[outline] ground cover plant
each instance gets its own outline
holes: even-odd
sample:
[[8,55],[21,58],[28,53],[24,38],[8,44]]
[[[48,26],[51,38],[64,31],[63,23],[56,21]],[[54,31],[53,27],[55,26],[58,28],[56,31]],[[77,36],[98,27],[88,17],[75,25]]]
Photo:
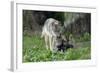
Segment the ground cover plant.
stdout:
[[45,46],[44,40],[42,39],[38,36],[24,36],[23,39],[23,62],[37,62],[52,61],[56,61],[71,60],[82,60],[91,59],[91,48],[90,50],[91,46],[90,48],[90,42],[88,41],[81,42],[77,42],[77,47],[75,48],[71,48],[67,49],[64,53],[59,52],[55,53],[53,53],[49,50],[46,49]]

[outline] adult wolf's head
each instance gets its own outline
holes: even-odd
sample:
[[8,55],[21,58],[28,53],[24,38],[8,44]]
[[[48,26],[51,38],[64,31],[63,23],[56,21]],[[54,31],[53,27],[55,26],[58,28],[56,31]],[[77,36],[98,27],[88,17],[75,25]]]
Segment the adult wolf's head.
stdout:
[[60,36],[62,27],[61,24],[61,22],[57,20],[54,20],[52,23],[52,29],[54,33],[57,37]]

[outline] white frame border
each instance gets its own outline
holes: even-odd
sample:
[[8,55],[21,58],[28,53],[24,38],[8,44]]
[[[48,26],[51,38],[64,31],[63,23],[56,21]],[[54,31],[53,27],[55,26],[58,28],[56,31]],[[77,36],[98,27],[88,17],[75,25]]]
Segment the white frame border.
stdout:
[[[46,69],[51,69],[60,68],[73,67],[88,66],[95,66],[96,64],[97,59],[96,56],[96,47],[94,46],[93,45],[95,41],[95,40],[94,36],[96,31],[93,29],[97,26],[93,24],[96,24],[96,8],[94,7],[83,7],[71,6],[55,5],[38,4],[35,4],[31,2],[12,2],[11,5],[12,9],[11,10],[12,15],[11,20],[12,20],[11,23],[12,28],[11,26],[12,31],[11,36],[12,40],[11,45],[12,43],[11,50],[11,70],[14,71],[18,71],[29,70],[27,71],[34,69],[32,70],[37,69],[41,69],[39,70]],[[22,25],[19,25],[22,19],[22,17],[17,17],[20,16],[19,10],[21,9],[19,7],[17,10],[17,5],[24,5],[26,4],[25,10],[26,8],[27,10],[27,5],[34,5],[31,7],[36,6],[41,6],[39,7],[43,6],[44,8],[46,7],[50,7],[55,8],[53,7],[61,8],[62,11],[66,11],[65,6],[66,7],[69,8],[69,11],[74,11],[75,13],[74,7],[77,11],[78,8],[79,11],[77,12],[86,12],[83,10],[87,10],[87,12],[91,13],[91,30],[92,28],[91,33],[92,33],[91,38],[92,38],[91,43],[91,54],[92,52],[91,57],[92,57],[91,60],[86,60],[70,61],[66,61],[60,62],[62,61],[52,62],[46,62],[34,63],[30,63],[22,64],[22,59],[21,61],[22,56],[21,53],[18,52],[22,51],[22,49],[20,50],[16,50],[19,48],[21,47],[19,46],[23,47],[20,45],[18,44],[23,44],[21,43],[23,42],[19,43],[22,39],[21,36],[22,32],[20,33],[19,33],[22,29]],[[46,10],[48,10],[47,8]],[[65,10],[63,10],[64,8]],[[59,12],[59,9],[58,10]]]

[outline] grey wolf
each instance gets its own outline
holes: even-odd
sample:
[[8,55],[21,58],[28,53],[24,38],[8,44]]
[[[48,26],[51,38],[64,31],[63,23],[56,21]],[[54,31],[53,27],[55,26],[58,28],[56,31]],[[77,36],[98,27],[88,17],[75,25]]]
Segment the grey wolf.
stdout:
[[61,26],[61,22],[53,18],[48,18],[45,22],[43,28],[42,29],[42,33],[41,38],[45,37],[44,38],[47,51],[49,49],[51,50],[49,51],[54,51],[55,49],[55,45],[54,47],[55,43],[55,40],[58,39],[56,38],[60,36]]

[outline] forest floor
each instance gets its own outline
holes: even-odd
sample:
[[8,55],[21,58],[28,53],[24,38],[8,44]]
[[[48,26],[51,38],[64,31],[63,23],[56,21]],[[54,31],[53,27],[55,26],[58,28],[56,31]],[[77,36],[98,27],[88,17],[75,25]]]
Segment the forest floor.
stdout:
[[23,62],[38,62],[53,61],[63,61],[67,60],[65,61],[74,60],[82,60],[91,59],[91,48],[90,41],[76,42],[77,47],[73,48],[71,48],[67,49],[64,53],[59,52],[55,53],[50,52],[50,50],[46,50],[45,45],[45,43],[43,39],[42,39],[38,36],[24,36],[23,39]]

